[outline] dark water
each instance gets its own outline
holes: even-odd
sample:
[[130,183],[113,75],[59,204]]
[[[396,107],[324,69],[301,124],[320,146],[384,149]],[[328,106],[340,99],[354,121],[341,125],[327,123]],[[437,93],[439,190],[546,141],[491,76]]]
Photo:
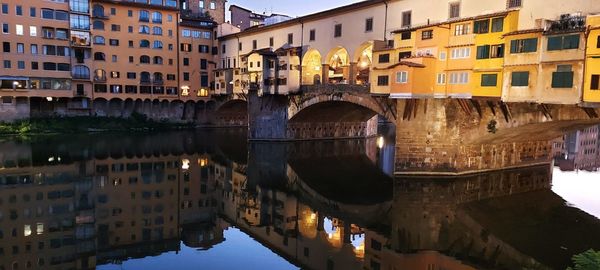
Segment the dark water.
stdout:
[[166,133],[147,135],[108,134],[4,139],[0,144],[0,270],[19,269],[337,269],[343,270],[358,269],[566,269],[573,255],[591,248],[600,249],[600,174],[592,172],[562,172],[555,168],[544,166],[456,178],[409,177],[392,179],[394,148],[391,136],[367,140],[288,143],[247,143],[241,130]]

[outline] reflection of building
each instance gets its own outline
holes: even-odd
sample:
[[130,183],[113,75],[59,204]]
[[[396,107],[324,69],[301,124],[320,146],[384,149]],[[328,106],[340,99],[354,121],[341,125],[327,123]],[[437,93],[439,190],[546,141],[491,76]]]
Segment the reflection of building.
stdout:
[[555,164],[565,171],[581,170],[596,171],[600,166],[600,126],[594,126],[582,130],[565,135],[562,139],[556,140],[553,145],[554,147],[553,153],[554,151]]

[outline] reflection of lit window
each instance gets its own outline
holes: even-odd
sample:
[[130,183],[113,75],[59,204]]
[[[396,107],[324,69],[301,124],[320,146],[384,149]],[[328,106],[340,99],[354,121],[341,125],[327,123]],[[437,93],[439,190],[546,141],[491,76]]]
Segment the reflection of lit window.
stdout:
[[184,170],[186,170],[190,168],[190,161],[187,159],[183,159],[182,162],[182,166],[180,167]]
[[200,89],[198,92],[198,96],[201,97],[208,97],[208,90],[204,88]]
[[208,165],[208,158],[199,158],[198,160],[198,164],[200,167],[204,167]]
[[121,178],[114,178],[113,181],[113,185],[116,186],[120,185],[121,183]]
[[181,93],[182,96],[189,96],[189,89],[191,89],[187,86],[182,86],[181,89],[182,90]]
[[37,223],[36,232],[38,235],[43,234],[44,230],[44,224],[42,223]]
[[30,225],[24,225],[24,236],[30,236],[32,234],[31,227]]

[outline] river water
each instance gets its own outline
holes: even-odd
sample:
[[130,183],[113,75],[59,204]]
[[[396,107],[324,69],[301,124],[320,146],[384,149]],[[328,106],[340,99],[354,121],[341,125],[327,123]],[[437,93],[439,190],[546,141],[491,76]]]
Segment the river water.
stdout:
[[384,269],[450,270],[457,269],[564,269],[571,264],[571,256],[592,249],[600,250],[600,173],[594,171],[598,164],[598,154],[589,162],[590,149],[576,146],[571,137],[556,143],[556,166],[542,166],[454,178],[424,177],[393,177],[394,137],[386,133],[377,139],[284,143],[247,143],[244,130],[221,130],[148,134],[115,134],[71,135],[0,139],[0,270],[25,269],[311,269],[319,270]]

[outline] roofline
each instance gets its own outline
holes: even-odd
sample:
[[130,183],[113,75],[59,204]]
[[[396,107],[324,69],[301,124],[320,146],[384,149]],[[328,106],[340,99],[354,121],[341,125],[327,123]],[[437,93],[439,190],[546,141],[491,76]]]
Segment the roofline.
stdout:
[[362,9],[381,4],[385,4],[394,1],[401,1],[399,0],[367,0],[347,5],[319,12],[298,17],[282,22],[251,29],[247,29],[239,33],[233,34],[228,35],[220,37],[219,40],[225,40],[236,37],[240,37],[269,30],[283,27],[305,22],[317,20],[321,18],[333,15],[338,14],[346,13],[355,10]]
[[230,4],[229,11],[231,11],[231,8],[234,7],[238,8],[245,11],[252,13],[254,13],[253,11],[247,8],[234,4],[232,4],[231,6]]

